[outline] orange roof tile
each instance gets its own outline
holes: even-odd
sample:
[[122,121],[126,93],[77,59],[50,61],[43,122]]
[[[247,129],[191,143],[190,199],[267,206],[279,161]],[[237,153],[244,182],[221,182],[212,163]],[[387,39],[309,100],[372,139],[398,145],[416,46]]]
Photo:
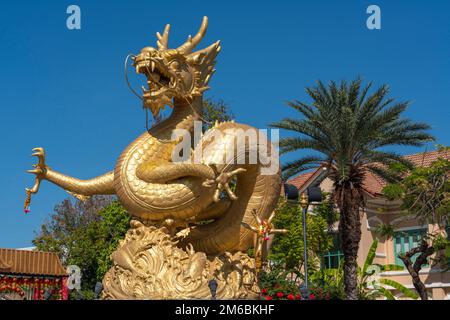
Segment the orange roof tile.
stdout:
[[416,166],[420,166],[425,167],[430,166],[432,162],[436,161],[439,157],[447,159],[450,159],[450,153],[448,152],[443,151],[441,152],[437,151],[433,151],[431,152],[427,152],[408,155],[407,155],[403,157],[413,162]]
[[363,186],[366,191],[371,194],[380,194],[382,189],[387,185],[386,181],[380,177],[379,176],[367,171],[364,178],[363,182]]
[[61,276],[66,276],[67,274],[58,257],[55,253],[36,251],[32,251],[0,248],[0,273],[9,274],[23,274],[38,275]]
[[290,184],[293,185],[299,189],[300,188],[312,177],[317,170],[315,170],[310,172],[304,173],[299,175],[294,178],[287,181],[289,185]]
[[[417,166],[421,166],[425,167],[429,166],[432,162],[436,161],[440,157],[450,159],[450,154],[447,152],[431,151],[433,152],[428,152],[406,155],[403,157],[413,162]],[[372,194],[380,194],[384,186],[386,185],[386,181],[380,177],[370,172],[367,172],[363,183],[364,187],[366,191]],[[300,189],[310,182],[310,178],[320,169],[320,167],[313,171],[301,174],[292,179],[287,181],[287,183],[294,185],[299,189]]]

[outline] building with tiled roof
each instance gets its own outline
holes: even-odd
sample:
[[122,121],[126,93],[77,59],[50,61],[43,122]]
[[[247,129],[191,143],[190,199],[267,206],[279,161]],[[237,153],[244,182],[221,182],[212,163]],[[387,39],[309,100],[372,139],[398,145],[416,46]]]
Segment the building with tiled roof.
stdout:
[[[323,178],[324,166],[321,166],[316,169],[312,171],[301,174],[287,181],[287,184],[295,186],[300,192],[304,191],[307,186],[314,182],[317,182],[317,178]],[[445,151],[441,152],[437,151],[430,152],[426,152],[403,156],[417,166],[422,166],[426,167],[436,160],[440,157],[444,158],[449,159],[450,153]],[[373,195],[381,195],[382,190],[386,183],[382,178],[370,172],[367,172],[364,180],[363,184],[367,192]],[[320,177],[320,173],[322,176]]]
[[[395,236],[389,239],[379,239],[375,262],[383,265],[392,264],[403,266],[403,262],[396,256],[401,252],[405,252],[416,246],[421,235],[433,229],[433,225],[422,225],[415,219],[404,215],[399,201],[390,201],[382,195],[382,189],[386,185],[386,181],[370,172],[366,172],[363,184],[366,194],[366,207],[361,211],[362,235],[358,255],[358,262],[361,266],[374,239],[379,238],[375,232],[377,226],[384,224],[389,224],[395,227]],[[429,296],[434,299],[450,299],[450,271],[441,270],[437,267],[428,267],[421,270],[420,276],[429,292]],[[309,186],[319,186],[323,192],[333,192],[333,183],[327,176],[326,167],[322,166],[315,170],[301,174],[287,181],[284,191],[287,185],[291,193],[293,189],[300,193],[305,192]],[[449,152],[434,151],[403,156],[418,166],[428,166],[440,157],[450,159]],[[397,281],[412,289],[413,287],[410,274],[406,271],[395,271],[383,272],[381,276]],[[323,267],[337,267],[344,255],[338,246],[322,258]],[[400,293],[391,288],[395,295],[400,298]]]
[[48,252],[0,248],[0,299],[17,299],[38,300],[43,299],[46,291],[48,291],[53,299],[67,299],[66,288],[65,282],[67,277],[66,271],[56,254]]

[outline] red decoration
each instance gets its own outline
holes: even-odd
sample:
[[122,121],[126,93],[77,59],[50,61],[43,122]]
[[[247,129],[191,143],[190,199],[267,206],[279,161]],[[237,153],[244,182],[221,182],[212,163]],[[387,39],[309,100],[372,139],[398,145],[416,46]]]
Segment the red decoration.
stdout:
[[0,275],[0,291],[8,291],[16,293],[22,297],[27,296],[31,299],[36,300],[42,300],[44,293],[47,288],[51,289],[54,298],[61,300],[68,300],[68,291],[65,285],[66,277],[48,278],[21,277],[13,276],[8,276]]
[[69,293],[68,288],[66,284],[67,282],[67,278],[69,277],[64,277],[62,278],[61,279],[61,294],[62,300],[68,300]]

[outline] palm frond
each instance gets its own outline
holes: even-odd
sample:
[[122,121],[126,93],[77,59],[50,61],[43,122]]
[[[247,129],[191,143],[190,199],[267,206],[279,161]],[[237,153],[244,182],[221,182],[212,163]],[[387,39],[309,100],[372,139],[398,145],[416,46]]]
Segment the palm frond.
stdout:
[[395,281],[390,279],[385,279],[383,278],[378,281],[381,283],[390,286],[396,289],[402,293],[405,296],[415,300],[418,299],[418,295],[413,291],[407,288],[401,284]]
[[325,160],[321,157],[307,156],[291,162],[289,162],[282,166],[283,180],[286,180],[291,177],[303,171],[309,170],[315,168],[316,168]]
[[392,264],[388,264],[386,265],[381,265],[380,267],[381,271],[400,271],[404,270],[404,267],[398,265]]
[[396,300],[394,296],[389,290],[385,288],[380,286],[381,287],[377,287],[377,291],[379,291],[380,292],[382,296],[386,297],[387,300]]
[[279,141],[280,153],[281,154],[285,154],[290,152],[299,150],[304,149],[308,149],[320,151],[324,151],[323,146],[315,140],[295,137],[291,137],[289,138],[284,138]]
[[404,166],[409,169],[413,169],[415,167],[414,163],[409,160],[406,158],[396,153],[392,152],[387,152],[368,150],[363,157],[366,162],[371,163],[378,163],[383,164],[388,166],[395,163],[398,163]]
[[376,255],[376,251],[378,244],[378,240],[374,240],[372,243],[371,247],[370,247],[365,260],[362,272],[363,275],[366,275],[368,270],[369,266],[373,265],[373,262]]
[[400,176],[394,173],[379,166],[375,165],[367,165],[365,168],[370,172],[380,177],[386,181],[390,183],[394,183],[398,181],[400,178]]

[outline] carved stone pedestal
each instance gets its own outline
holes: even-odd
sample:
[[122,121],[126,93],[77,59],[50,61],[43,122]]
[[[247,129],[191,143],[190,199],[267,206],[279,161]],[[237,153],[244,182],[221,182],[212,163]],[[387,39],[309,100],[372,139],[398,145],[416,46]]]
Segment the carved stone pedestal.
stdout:
[[176,239],[170,236],[166,228],[162,227],[148,226],[139,221],[133,220],[124,240],[120,242],[118,249],[112,254],[113,266],[106,274],[103,280],[104,291],[102,295],[103,299],[211,299],[211,294],[208,284],[213,277],[217,282],[217,299],[250,299],[257,298],[259,290],[256,281],[255,268],[255,261],[246,254],[239,252],[233,254],[226,252],[220,255],[212,257],[202,252],[195,252],[191,246],[184,250],[178,247]]

